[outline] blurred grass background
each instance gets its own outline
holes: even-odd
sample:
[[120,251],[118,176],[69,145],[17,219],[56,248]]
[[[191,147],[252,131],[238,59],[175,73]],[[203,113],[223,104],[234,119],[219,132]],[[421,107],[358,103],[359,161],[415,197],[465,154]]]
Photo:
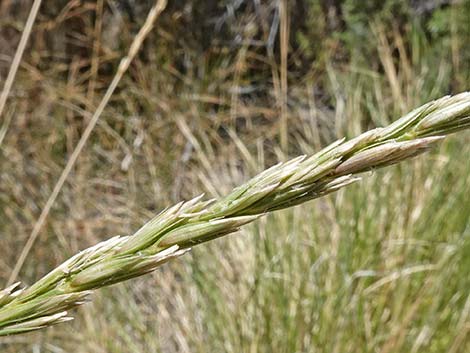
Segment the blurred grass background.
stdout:
[[[204,1],[171,1],[114,95],[70,175],[19,277],[27,285],[78,251],[116,234],[129,234],[164,207],[204,192],[210,197],[222,195],[251,176],[278,161],[317,150],[340,137],[352,137],[367,129],[388,124],[421,103],[470,88],[470,1],[385,0],[308,0],[286,1],[214,0]],[[269,216],[231,236],[197,248],[153,274],[97,292],[92,302],[76,312],[77,320],[37,333],[1,339],[0,348],[6,352],[409,352],[469,352],[470,343],[470,134],[466,132],[448,138],[439,149],[410,162],[366,175],[363,181],[331,196]],[[43,4],[0,125],[0,287],[5,284],[41,210],[88,121],[153,2],[60,0]],[[32,2],[11,0],[0,2],[0,77],[4,80]]]

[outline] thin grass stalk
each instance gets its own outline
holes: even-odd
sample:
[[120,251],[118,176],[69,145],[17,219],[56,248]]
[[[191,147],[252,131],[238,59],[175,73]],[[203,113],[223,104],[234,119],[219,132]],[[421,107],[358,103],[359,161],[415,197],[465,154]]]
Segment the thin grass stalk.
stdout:
[[[0,118],[1,118],[12,87],[26,47],[30,35],[42,2],[42,0],[35,0],[33,3],[29,14],[16,51],[9,69],[4,86],[0,95]],[[0,129],[0,147],[8,129],[12,116],[7,114]]]
[[156,20],[167,5],[167,0],[157,0],[151,9],[143,25],[133,41],[127,55],[121,60],[115,75],[99,104],[96,110],[88,123],[81,137],[73,151],[51,193],[48,198],[44,207],[28,238],[9,278],[8,284],[12,284],[16,279],[34,243],[39,235],[52,207],[86,143],[120,81],[130,65],[140,48],[143,42],[153,27]]
[[311,156],[301,156],[284,163],[280,163],[264,171],[219,200],[204,200],[202,195],[188,201],[179,203],[166,209],[130,236],[117,236],[102,242],[75,255],[28,288],[21,289],[18,282],[0,292],[0,336],[28,332],[70,320],[67,311],[87,302],[93,290],[151,272],[162,264],[189,251],[192,246],[235,232],[242,226],[253,221],[269,212],[294,206],[336,191],[359,180],[356,174],[398,163],[427,151],[448,134],[470,127],[470,91],[453,96],[447,96],[428,103],[414,110],[387,127],[370,130],[348,141],[344,139],[337,141]]

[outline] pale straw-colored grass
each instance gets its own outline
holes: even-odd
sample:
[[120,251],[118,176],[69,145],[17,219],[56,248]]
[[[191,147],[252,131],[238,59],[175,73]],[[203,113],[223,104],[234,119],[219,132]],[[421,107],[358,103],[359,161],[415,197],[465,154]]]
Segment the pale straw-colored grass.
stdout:
[[200,196],[166,209],[131,236],[117,236],[78,253],[28,288],[21,289],[18,282],[0,292],[0,335],[18,334],[39,329],[71,319],[67,311],[86,302],[92,290],[148,273],[167,261],[185,253],[193,246],[236,231],[241,226],[251,222],[269,212],[294,206],[330,193],[359,180],[356,174],[397,163],[423,153],[448,134],[470,127],[470,92],[447,96],[428,103],[414,110],[387,127],[368,131],[349,141],[343,139],[333,143],[312,156],[301,156],[284,163],[280,163],[264,171],[219,200],[205,200]]

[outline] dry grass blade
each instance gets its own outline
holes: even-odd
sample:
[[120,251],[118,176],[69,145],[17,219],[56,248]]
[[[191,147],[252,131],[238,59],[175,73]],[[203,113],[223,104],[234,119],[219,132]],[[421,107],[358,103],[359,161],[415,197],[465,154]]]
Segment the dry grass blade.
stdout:
[[[14,57],[9,70],[2,92],[0,96],[0,117],[2,116],[6,103],[18,69],[32,29],[34,23],[41,4],[43,0],[35,0],[32,6],[24,29]],[[0,146],[4,137],[8,127],[10,116],[4,123],[0,132]]]
[[144,24],[132,43],[127,56],[122,59],[114,77],[99,105],[88,124],[61,174],[50,195],[21,253],[8,281],[9,285],[15,281],[22,266],[40,232],[51,209],[58,195],[70,173],[76,161],[101,115],[104,109],[108,103],[122,77],[129,67],[129,66],[142,44],[144,40],[153,27],[156,19],[166,6],[166,0],[159,0],[150,11]]
[[293,206],[333,192],[358,180],[355,174],[401,162],[426,151],[447,134],[470,127],[470,92],[447,96],[419,107],[389,126],[368,131],[349,141],[339,140],[310,157],[301,156],[287,162],[278,164],[266,170],[244,184],[236,188],[223,199],[203,201],[201,196],[186,202],[181,202],[163,211],[131,236],[118,236],[98,244],[77,254],[28,288],[20,289],[17,283],[0,292],[0,335],[19,333],[35,330],[68,320],[65,312],[85,302],[91,290],[139,276],[152,271],[163,263],[185,253],[190,247],[236,231],[239,227],[253,221],[268,212]]

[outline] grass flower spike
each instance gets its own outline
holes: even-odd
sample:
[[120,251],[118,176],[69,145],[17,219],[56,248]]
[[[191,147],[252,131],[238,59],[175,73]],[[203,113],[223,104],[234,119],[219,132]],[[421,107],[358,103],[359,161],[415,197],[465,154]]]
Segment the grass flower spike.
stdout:
[[92,290],[148,273],[167,261],[182,255],[195,245],[235,232],[242,226],[253,221],[269,212],[294,206],[330,193],[359,180],[356,174],[398,163],[427,151],[446,135],[470,127],[470,92],[447,96],[421,106],[387,127],[368,131],[351,140],[340,140],[311,156],[301,156],[287,162],[278,164],[264,171],[220,200],[203,200],[201,196],[189,201],[180,203],[163,211],[131,236],[117,236],[87,249],[74,256],[29,287],[24,289],[17,283],[0,292],[0,336],[28,332],[70,320],[66,312],[88,301]]

